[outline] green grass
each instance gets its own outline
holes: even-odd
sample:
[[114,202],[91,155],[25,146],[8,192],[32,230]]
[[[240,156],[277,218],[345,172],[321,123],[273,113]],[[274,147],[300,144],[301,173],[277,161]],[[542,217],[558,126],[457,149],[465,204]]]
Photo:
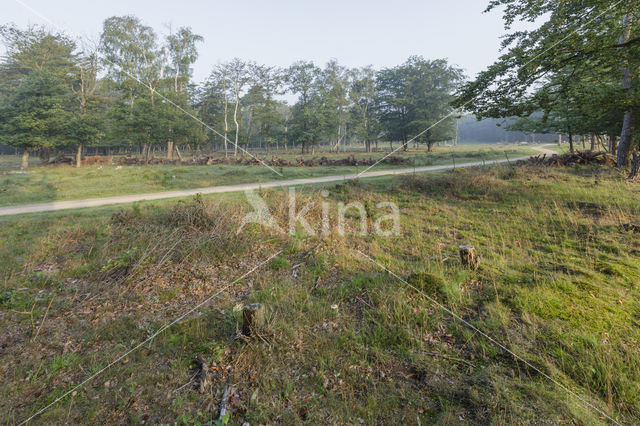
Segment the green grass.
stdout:
[[[141,203],[128,207],[0,218],[0,295],[4,380],[0,385],[1,422],[18,423],[191,307],[220,291],[219,296],[35,419],[38,423],[129,422],[198,424],[215,420],[225,384],[235,387],[230,423],[534,423],[607,424],[606,419],[542,375],[541,371],[622,423],[634,423],[640,416],[640,287],[640,240],[619,227],[640,217],[639,188],[614,170],[586,167],[551,169],[495,167],[488,169],[385,178],[327,186],[331,203],[357,201],[372,204],[391,199],[402,209],[400,236],[358,235],[355,219],[347,219],[347,236],[281,235],[251,224],[237,234],[238,223],[248,208],[237,194],[190,200]],[[234,338],[243,316],[239,308],[254,301],[266,305],[265,319],[254,339]],[[519,362],[430,302],[425,293],[489,335],[535,367]],[[286,221],[289,209],[282,189],[261,192],[278,221]],[[464,270],[458,259],[458,245],[471,242],[482,257],[477,271]],[[200,355],[209,367],[209,381],[197,389],[189,384],[193,356]],[[309,222],[319,227],[321,210],[317,186],[304,189],[302,198],[317,202],[307,215]],[[253,274],[230,286],[231,281],[282,249],[282,253]],[[416,291],[359,254],[365,253],[422,291]]]
[[[78,169],[68,166],[34,166],[26,173],[15,173],[15,168],[0,167],[0,192],[0,206],[16,205],[32,203],[80,199],[196,188],[220,185],[272,181],[276,180],[348,174],[362,172],[366,167],[281,167],[275,168],[282,176],[263,166],[246,166],[226,165],[204,166],[124,166],[106,165],[104,166],[86,166]],[[483,160],[500,159],[505,158],[505,150],[511,158],[536,152],[530,148],[498,145],[486,146],[466,145],[453,148],[437,148],[435,153],[427,153],[423,150],[397,154],[412,158],[416,166],[447,164]],[[385,153],[351,153],[327,154],[319,153],[315,155],[339,158],[352,155],[362,158],[381,158]],[[379,164],[375,170],[406,167],[410,166]],[[291,159],[301,156],[290,154]]]

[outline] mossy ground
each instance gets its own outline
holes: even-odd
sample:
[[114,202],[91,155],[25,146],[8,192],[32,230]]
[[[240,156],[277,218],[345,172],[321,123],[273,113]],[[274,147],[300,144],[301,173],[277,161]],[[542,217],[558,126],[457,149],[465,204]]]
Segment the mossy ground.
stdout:
[[[0,422],[18,424],[181,314],[214,294],[215,298],[34,419],[38,423],[140,422],[194,424],[216,421],[223,388],[233,384],[230,423],[563,423],[607,423],[607,419],[539,373],[543,372],[619,422],[634,423],[640,416],[640,236],[621,227],[640,218],[640,187],[613,170],[598,168],[549,169],[499,167],[380,179],[328,187],[330,201],[396,202],[401,210],[401,233],[395,236],[359,235],[356,217],[347,216],[347,235],[311,236],[300,230],[290,237],[250,224],[237,234],[238,224],[249,207],[236,195],[0,219],[1,347]],[[266,305],[266,319],[252,340],[237,338],[242,306],[255,302]],[[425,293],[535,366],[531,368],[500,349],[425,298]],[[482,258],[478,271],[466,271],[458,261],[457,247],[473,243]],[[198,354],[209,364],[211,382],[197,390],[192,386],[192,358]],[[284,190],[263,191],[262,195],[278,219],[286,220],[288,213]],[[237,277],[280,251],[279,255],[254,273],[231,285]],[[363,253],[420,289],[420,293],[367,259]],[[319,187],[308,188],[301,197],[317,202]],[[306,216],[311,224],[320,224],[317,204]]]

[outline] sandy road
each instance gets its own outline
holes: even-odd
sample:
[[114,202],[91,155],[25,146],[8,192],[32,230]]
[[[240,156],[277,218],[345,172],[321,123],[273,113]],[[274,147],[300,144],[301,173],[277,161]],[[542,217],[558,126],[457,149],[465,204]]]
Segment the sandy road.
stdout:
[[[216,186],[172,191],[126,195],[78,200],[60,201],[12,206],[0,207],[0,216],[4,216],[62,210],[86,208],[117,204],[192,196],[198,194],[211,194],[235,192],[265,188],[285,187],[302,185],[334,182],[357,179],[424,172],[439,171],[457,168],[464,168],[505,163],[528,159],[530,155],[516,158],[498,160],[471,162],[457,164],[419,167],[374,171],[367,172],[360,174],[336,175],[331,176],[275,181],[263,183],[256,183]],[[532,148],[543,154],[553,155],[555,152],[540,146]]]

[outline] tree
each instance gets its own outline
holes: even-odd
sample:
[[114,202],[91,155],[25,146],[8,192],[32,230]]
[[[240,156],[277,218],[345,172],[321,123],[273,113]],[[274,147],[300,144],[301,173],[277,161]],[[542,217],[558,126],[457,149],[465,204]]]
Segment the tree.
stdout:
[[156,107],[156,91],[162,79],[162,72],[165,62],[165,51],[158,45],[156,35],[152,28],[144,25],[135,16],[109,17],[104,23],[100,43],[100,49],[104,56],[109,76],[123,93],[122,101],[126,100],[129,109],[129,117],[125,119],[120,108],[116,117],[129,121],[129,125],[117,127],[126,132],[142,132],[137,134],[122,134],[124,138],[128,137],[143,145],[143,154],[147,162],[149,156],[151,144],[155,142],[151,137],[151,133],[147,130],[148,126],[143,123],[143,119],[153,118],[154,114],[140,108],[136,108],[136,103],[144,99],[144,105],[151,109]]
[[76,144],[76,168],[81,166],[83,146],[96,144],[104,134],[102,115],[104,111],[105,100],[97,92],[99,84],[98,76],[99,68],[97,51],[93,50],[87,53],[83,52],[78,57],[75,69],[75,74],[70,87],[75,95],[74,112],[78,113],[73,115],[66,132],[67,140]]
[[348,95],[349,89],[349,74],[346,68],[338,64],[337,60],[331,59],[327,64],[321,74],[320,82],[321,86],[321,95],[324,101],[326,110],[327,126],[335,128],[334,138],[335,142],[333,148],[337,151],[344,140],[347,132],[347,126],[349,115],[348,107],[349,105]]
[[[606,0],[587,0],[579,2],[560,2],[529,0],[492,0],[486,11],[503,8],[503,17],[507,30],[518,20],[530,21],[544,20],[536,30],[514,32],[505,36],[502,47],[508,51],[473,81],[465,85],[459,92],[455,105],[470,110],[479,117],[526,117],[549,106],[537,102],[546,100],[544,96],[531,96],[543,80],[552,81],[569,74],[572,80],[566,83],[567,93],[581,95],[571,88],[587,87],[587,81],[599,88],[608,89],[614,75],[620,88],[617,93],[606,90],[608,101],[601,105],[590,104],[599,111],[598,116],[607,117],[610,127],[619,127],[621,134],[618,155],[618,167],[626,166],[633,142],[632,138],[634,118],[638,103],[638,76],[636,71],[640,63],[640,38],[634,37],[638,32],[640,4],[633,0],[614,2]],[[613,126],[610,119],[613,112],[622,110],[626,112],[617,119],[619,124]]]
[[0,115],[2,142],[23,149],[22,167],[27,169],[30,151],[38,149],[49,150],[64,143],[64,137],[69,120],[69,106],[71,97],[70,80],[73,71],[75,43],[62,34],[51,33],[43,28],[33,27],[23,31],[13,27],[0,27],[0,32],[7,47],[7,52],[0,65],[0,77],[3,99],[0,105]]
[[229,100],[229,81],[227,76],[225,66],[217,65],[198,93],[197,109],[202,119],[213,127],[218,127],[223,128],[224,150],[226,158],[228,155],[228,133],[229,127],[228,122]]
[[264,142],[265,146],[268,150],[270,144],[276,143],[278,134],[281,133],[281,129],[284,119],[280,110],[282,103],[276,100],[275,96],[282,93],[281,89],[282,85],[282,71],[277,68],[254,64],[250,67],[251,81],[251,86],[244,98],[244,101],[247,105],[247,136],[250,142],[254,134],[260,144]]
[[247,84],[250,80],[249,68],[250,64],[238,58],[234,58],[233,60],[223,65],[224,71],[224,75],[228,78],[235,103],[233,118],[235,126],[235,135],[234,156],[237,156],[238,152],[240,130],[239,115],[241,94]]
[[320,69],[311,62],[300,61],[295,63],[288,69],[286,78],[291,92],[299,95],[298,101],[291,109],[292,114],[289,126],[288,134],[295,140],[301,142],[303,154],[307,146],[315,146],[327,133],[327,122],[326,111],[319,90],[319,85]]
[[410,138],[416,142],[425,142],[430,152],[434,143],[452,139],[455,135],[455,118],[450,114],[452,110],[450,104],[453,99],[453,92],[462,80],[462,71],[450,65],[443,59],[433,61],[413,56],[400,66],[382,70],[378,75],[378,106],[383,133],[389,140],[401,140],[406,151]]
[[409,139],[409,102],[406,87],[405,71],[402,67],[398,66],[397,67],[384,69],[378,72],[376,79],[377,100],[376,101],[379,120],[381,127],[381,134],[383,138],[391,142],[396,141],[401,141],[405,150]]
[[358,139],[365,142],[365,147],[367,152],[371,152],[371,142],[378,137],[379,129],[379,124],[377,120],[377,112],[375,108],[376,96],[375,71],[370,67],[366,67],[352,72],[352,78],[351,87],[349,91],[349,98],[351,103],[350,118],[352,130]]
[[[175,33],[168,36],[166,41],[169,59],[169,64],[166,70],[166,74],[173,76],[173,92],[176,94],[182,94],[185,85],[189,83],[193,72],[191,67],[197,59],[198,55],[196,43],[203,41],[203,37],[192,32],[190,28],[186,27],[182,27]],[[172,133],[176,134],[188,134],[192,132],[190,131],[181,120],[176,120]],[[167,142],[167,156],[170,160],[173,155],[175,140],[170,138]],[[183,109],[188,107],[187,99],[182,96],[176,96],[176,98]]]

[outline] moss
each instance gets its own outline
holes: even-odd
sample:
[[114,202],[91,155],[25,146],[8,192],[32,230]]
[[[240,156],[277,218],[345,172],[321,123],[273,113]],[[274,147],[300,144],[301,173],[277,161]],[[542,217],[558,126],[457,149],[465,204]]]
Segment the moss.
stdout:
[[414,287],[432,297],[441,298],[445,295],[445,288],[446,284],[443,278],[434,274],[428,273],[416,273],[408,276],[407,282]]

